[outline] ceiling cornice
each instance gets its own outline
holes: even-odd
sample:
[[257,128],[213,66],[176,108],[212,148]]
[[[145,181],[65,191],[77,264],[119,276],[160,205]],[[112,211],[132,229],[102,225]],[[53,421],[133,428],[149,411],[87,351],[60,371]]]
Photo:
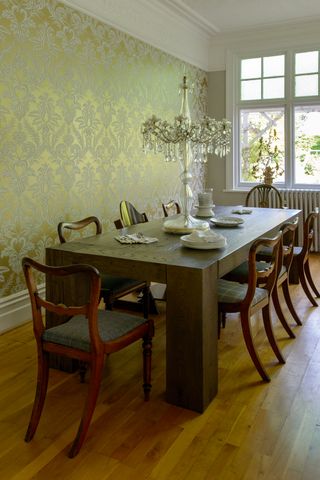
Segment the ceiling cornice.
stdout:
[[80,11],[180,59],[206,71],[224,70],[226,62],[226,51],[230,49],[255,49],[269,47],[273,48],[278,43],[283,47],[318,42],[320,23],[319,18],[315,17],[312,21],[289,22],[271,26],[267,25],[239,31],[231,31],[223,33],[217,28],[202,17],[198,15],[181,0],[59,0],[60,2]]
[[187,14],[183,16],[179,12],[179,6],[177,0],[120,0],[58,0],[68,6],[78,10],[103,22],[178,58],[204,70],[208,70],[209,45],[212,32],[205,24]]
[[[201,30],[204,34],[214,35],[220,31],[218,27],[205,19],[181,0],[160,0],[162,8],[163,8],[163,4],[167,5],[170,9],[170,11],[178,13],[180,18],[185,18],[192,26]],[[154,0],[157,1],[159,4],[158,0]]]

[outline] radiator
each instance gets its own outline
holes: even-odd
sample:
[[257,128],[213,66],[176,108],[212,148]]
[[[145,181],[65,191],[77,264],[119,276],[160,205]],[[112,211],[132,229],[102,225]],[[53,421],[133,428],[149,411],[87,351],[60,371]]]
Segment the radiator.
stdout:
[[[303,220],[304,220],[310,212],[314,211],[320,207],[320,190],[306,190],[298,189],[300,190],[279,189],[281,196],[283,200],[283,205],[290,209],[297,209],[302,210]],[[320,222],[318,217],[315,223],[314,241],[313,250],[316,252],[320,252]],[[303,228],[300,224],[298,235],[299,245],[302,245],[303,235]],[[270,206],[276,207],[274,194],[272,194],[271,202]]]

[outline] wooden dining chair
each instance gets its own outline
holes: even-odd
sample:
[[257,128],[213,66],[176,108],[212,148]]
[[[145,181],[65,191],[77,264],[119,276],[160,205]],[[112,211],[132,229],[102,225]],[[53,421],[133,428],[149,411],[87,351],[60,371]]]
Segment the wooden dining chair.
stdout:
[[[114,221],[115,227],[119,230],[136,224],[148,222],[148,218],[146,214],[138,212],[133,205],[129,202],[125,201],[120,201],[120,212],[121,218]],[[158,314],[158,309],[155,300],[162,300],[164,295],[165,289],[161,284],[149,284],[148,297],[149,301],[148,303],[151,313]]]
[[[148,296],[148,284],[144,281],[140,281],[124,277],[119,277],[103,273],[101,275],[101,295],[107,309],[112,309],[114,302],[128,294],[134,292],[143,292],[144,305],[146,309],[148,304],[147,298]],[[78,221],[65,222],[60,222],[57,227],[60,243],[66,243],[67,239],[65,233],[66,230],[77,231],[85,229],[89,229],[91,225],[95,225],[95,234],[98,235],[102,233],[102,226],[100,221],[96,216],[91,216]]]
[[[41,264],[25,256],[22,261],[23,270],[28,288],[32,309],[33,329],[37,345],[38,357],[38,371],[36,392],[30,420],[25,439],[26,443],[31,441],[37,429],[45,401],[49,375],[49,355],[52,353],[79,360],[90,365],[90,376],[86,401],[77,433],[68,454],[70,458],[77,455],[85,439],[97,401],[103,370],[105,356],[118,351],[139,340],[143,341],[143,379],[144,399],[148,401],[151,388],[151,363],[153,328],[153,320],[124,313],[98,310],[101,282],[99,273],[97,269],[88,265],[77,265],[54,267]],[[34,274],[41,272],[58,283],[63,280],[76,282],[80,280],[88,285],[88,301],[82,305],[65,305],[61,303],[53,303],[41,297],[37,285],[38,276]],[[43,321],[42,310],[52,312],[60,318],[62,323],[48,329]]]
[[[258,184],[253,187],[248,193],[246,197],[245,203],[245,207],[252,206],[263,208],[270,208],[271,205],[277,208],[283,208],[283,201],[281,195],[279,191],[275,186],[267,184]],[[273,197],[274,203],[271,203],[271,194]]]
[[313,280],[311,273],[309,262],[309,258],[314,240],[314,225],[316,220],[319,216],[319,214],[315,212],[311,212],[307,217],[303,225],[303,247],[295,246],[293,252],[293,266],[297,271],[301,285],[307,297],[313,306],[318,306],[318,304],[314,298],[314,296],[319,298],[320,294]]
[[[295,309],[291,298],[289,286],[289,277],[293,256],[296,233],[298,225],[298,217],[293,223],[286,223],[281,226],[280,231],[282,235],[281,247],[279,251],[279,256],[277,277],[276,284],[272,291],[272,298],[274,307],[277,315],[283,327],[291,338],[295,338],[295,335],[287,321],[284,315],[280,304],[279,295],[279,288],[281,286],[285,302],[291,314],[297,325],[301,326],[302,323]],[[247,260],[223,277],[229,280],[244,283],[248,281],[249,269]],[[255,266],[259,270],[264,270],[268,264],[272,255],[272,247],[261,249],[256,256],[257,261]],[[257,278],[258,285],[260,287],[261,279]]]
[[179,214],[181,213],[181,209],[179,203],[173,200],[171,200],[167,203],[162,203],[162,207],[163,211],[165,217],[167,217],[174,214]]
[[[280,232],[273,238],[261,238],[255,241],[250,248],[248,262],[248,279],[246,284],[230,281],[223,279],[218,279],[218,301],[219,319],[218,326],[220,330],[221,319],[223,314],[239,312],[243,335],[247,349],[255,367],[264,381],[270,381],[270,378],[265,369],[260,359],[254,344],[251,330],[250,317],[259,310],[262,310],[263,322],[266,334],[270,344],[280,364],[286,362],[277,344],[273,331],[270,315],[270,302],[272,291],[275,286],[278,272],[279,251],[281,247],[282,234]],[[257,252],[264,247],[272,247],[272,253],[270,262],[266,263],[264,269],[258,269],[256,259]],[[257,287],[258,281],[264,284],[262,287]]]
[[295,335],[288,323],[280,305],[279,294],[279,288],[281,285],[283,296],[290,313],[298,326],[302,326],[302,322],[295,309],[291,298],[289,284],[289,279],[290,271],[293,259],[295,241],[298,224],[298,217],[293,223],[286,223],[281,227],[282,235],[282,249],[280,250],[280,254],[278,268],[278,273],[276,285],[272,293],[273,304],[278,317],[285,330],[291,338],[295,338]]

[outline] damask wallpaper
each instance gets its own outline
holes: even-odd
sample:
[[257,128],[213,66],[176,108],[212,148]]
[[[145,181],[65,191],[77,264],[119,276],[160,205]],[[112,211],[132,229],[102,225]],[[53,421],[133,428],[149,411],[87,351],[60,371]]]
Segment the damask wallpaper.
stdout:
[[[142,122],[153,114],[169,120],[180,110],[180,99],[178,91],[184,72],[195,86],[190,101],[193,118],[197,118],[206,109],[207,77],[205,73],[185,63],[94,19],[53,0],[0,0],[0,233],[0,296],[3,297],[26,289],[21,270],[21,259],[25,254],[42,261],[46,246],[57,243],[56,225],[62,220],[77,220],[93,214],[102,219],[104,230],[113,228],[113,220],[119,217],[119,203],[123,198],[131,201],[140,210],[146,211],[150,218],[161,216],[161,202],[177,197],[180,189],[178,164],[166,164],[161,157],[142,153],[140,127]],[[195,173],[195,190],[200,190],[203,178],[203,171]]]

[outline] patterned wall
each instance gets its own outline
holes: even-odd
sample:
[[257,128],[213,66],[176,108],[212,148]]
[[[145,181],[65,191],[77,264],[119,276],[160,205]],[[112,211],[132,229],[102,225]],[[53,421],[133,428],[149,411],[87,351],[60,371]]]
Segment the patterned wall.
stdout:
[[[25,254],[43,261],[45,247],[57,242],[56,226],[60,220],[75,220],[93,214],[101,218],[105,231],[113,227],[113,220],[119,217],[118,205],[121,199],[128,199],[151,217],[161,216],[160,203],[176,196],[180,188],[178,178],[179,168],[177,164],[165,164],[160,156],[142,154],[140,124],[153,113],[169,120],[180,110],[178,87],[185,72],[195,87],[190,101],[193,118],[197,118],[205,110],[207,94],[207,77],[204,72],[102,23],[53,0],[1,0],[0,5],[0,228],[0,262],[3,280],[0,284],[0,296],[7,296],[26,288],[21,271],[21,259]],[[195,191],[201,188],[203,171],[197,171],[195,177]]]

